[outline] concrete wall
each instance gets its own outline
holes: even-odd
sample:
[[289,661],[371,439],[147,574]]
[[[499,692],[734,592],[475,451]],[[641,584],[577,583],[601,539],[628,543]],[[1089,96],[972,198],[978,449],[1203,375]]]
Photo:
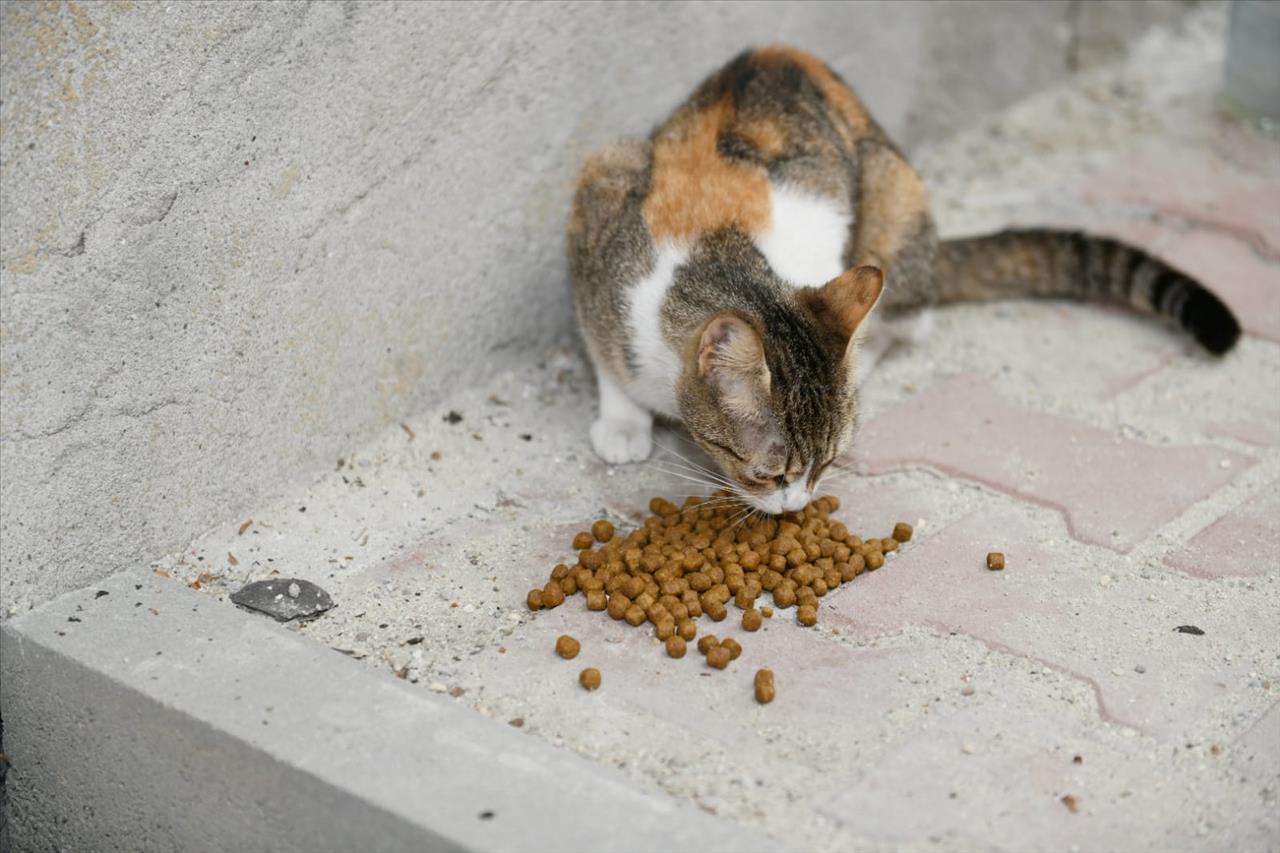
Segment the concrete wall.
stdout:
[[887,127],[910,147],[1119,51],[1113,39],[1180,12],[1182,3],[903,3],[585,4],[143,3],[108,3],[4,2],[0,16],[0,607],[17,610],[182,544],[205,527],[283,489],[406,412],[433,405],[453,386],[474,381],[571,328],[560,233],[576,164],[588,150],[616,134],[641,134],[704,74],[748,43],[786,39],[820,53],[856,84]]

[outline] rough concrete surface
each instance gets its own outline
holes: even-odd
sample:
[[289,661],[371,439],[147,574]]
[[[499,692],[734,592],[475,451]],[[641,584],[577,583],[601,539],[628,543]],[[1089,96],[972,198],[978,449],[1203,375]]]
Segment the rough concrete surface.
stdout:
[[[1180,262],[1239,309],[1248,334],[1231,356],[1214,361],[1156,321],[1097,306],[1019,303],[940,310],[932,339],[889,357],[863,391],[867,415],[853,458],[858,473],[829,483],[853,529],[884,536],[898,519],[916,524],[916,538],[882,569],[823,599],[818,628],[801,630],[784,610],[756,634],[704,620],[700,630],[740,637],[746,652],[725,673],[666,657],[650,634],[585,610],[579,597],[551,612],[529,613],[522,596],[570,553],[570,537],[597,516],[632,525],[650,496],[704,492],[660,464],[610,469],[592,455],[586,437],[595,390],[572,344],[454,393],[368,443],[341,453],[313,485],[234,517],[153,566],[173,583],[195,583],[218,601],[246,581],[281,575],[307,577],[333,594],[337,608],[291,630],[531,736],[619,770],[639,790],[697,804],[727,826],[758,832],[791,849],[856,850],[1274,850],[1280,847],[1280,528],[1274,508],[1280,463],[1280,143],[1215,112],[1226,10],[1214,5],[1142,40],[1127,63],[1046,92],[920,153],[946,235],[985,230],[1005,223],[1058,222],[1121,235]],[[778,700],[762,708],[750,698],[751,673],[763,665],[777,673]],[[584,704],[575,673],[588,664],[602,669],[605,685]],[[552,655],[554,637],[567,631],[584,643],[573,664]],[[676,432],[662,432],[663,458],[690,451]],[[1008,554],[1003,574],[982,568],[988,549]]]
[[821,53],[858,85],[881,120],[908,145],[935,138],[1122,49],[1119,37],[1182,13],[1183,2],[1006,4],[992,1],[951,4],[851,3],[620,4],[616,3],[0,3],[0,464],[1,610],[19,610],[182,543],[217,520],[284,495],[318,467],[402,417],[517,361],[570,327],[561,235],[573,173],[585,153],[616,135],[642,133],[686,94],[698,78],[750,42],[788,40]]
[[[149,568],[109,580],[199,608],[189,624],[156,607],[170,628],[137,637],[137,653],[164,652],[151,666],[109,642],[126,618],[98,623],[67,605],[99,606],[92,586],[6,623],[4,706],[16,838],[33,840],[66,803],[54,797],[70,759],[44,736],[79,721],[97,687],[40,693],[24,706],[6,685],[55,679],[59,642],[75,637],[75,658],[152,702],[168,703],[250,748],[312,778],[333,768],[367,781],[407,720],[399,709],[378,717],[378,696],[421,697],[418,713],[460,712],[456,740],[551,751],[645,800],[705,811],[705,834],[672,849],[730,847],[742,835],[791,850],[1280,850],[1280,527],[1275,509],[1280,467],[1280,142],[1216,113],[1227,9],[1209,4],[1136,44],[1128,61],[1030,97],[948,139],[916,147],[947,236],[1018,223],[1061,223],[1121,235],[1185,265],[1238,309],[1247,333],[1236,352],[1216,362],[1155,321],[1096,306],[1021,302],[940,310],[929,341],[891,354],[864,389],[865,421],[851,460],[857,473],[830,483],[853,530],[884,536],[898,519],[915,523],[916,537],[883,568],[824,598],[817,628],[802,630],[784,610],[756,634],[704,620],[699,630],[740,637],[745,653],[723,673],[666,657],[650,634],[585,610],[580,599],[534,615],[523,606],[524,593],[570,554],[570,537],[597,516],[632,525],[650,496],[705,492],[660,463],[610,469],[592,455],[586,435],[595,397],[588,370],[572,341],[523,350],[523,361],[430,396],[404,398],[422,406],[373,438],[341,445],[314,481],[245,507]],[[223,653],[199,650],[205,619],[217,619],[229,658],[257,677],[272,671],[254,651],[280,647],[351,685],[336,724],[351,723],[372,754],[290,741],[287,753],[263,739],[258,715],[237,712],[234,688],[199,673]],[[332,594],[336,607],[314,621],[285,627],[231,607],[232,590],[275,575],[310,579]],[[357,802],[323,801],[338,816],[370,805],[400,816],[399,791],[431,756],[418,751],[377,784],[341,786]],[[303,693],[292,708],[288,681],[250,695],[308,725],[323,702]],[[762,708],[751,699],[751,674],[762,665],[776,671],[779,698]],[[571,664],[552,655],[555,636],[569,632],[584,645]],[[579,668],[600,667],[605,685],[588,695],[575,682]],[[563,818],[584,833],[608,831],[593,810]],[[79,807],[112,803],[87,774]],[[690,450],[668,429],[659,460]],[[981,567],[987,550],[1008,554],[1002,574]],[[30,717],[48,708],[49,725],[16,725],[13,708]],[[395,728],[385,739],[360,719],[361,709]],[[255,765],[235,777],[255,791],[264,783]],[[176,743],[155,762],[170,767],[185,755]],[[48,632],[74,614],[65,638]]]
[[[5,624],[3,650],[5,679],[18,679],[27,688],[6,694],[5,723],[24,735],[16,740],[11,804],[18,851],[108,851],[539,851],[553,834],[566,849],[612,851],[696,846],[697,839],[725,829],[689,805],[638,790],[617,773],[487,720],[450,701],[384,677],[311,643],[143,570],[120,573]],[[731,831],[724,840],[736,850],[768,850],[770,842],[745,831]],[[571,804],[594,818],[561,825],[558,817]]]

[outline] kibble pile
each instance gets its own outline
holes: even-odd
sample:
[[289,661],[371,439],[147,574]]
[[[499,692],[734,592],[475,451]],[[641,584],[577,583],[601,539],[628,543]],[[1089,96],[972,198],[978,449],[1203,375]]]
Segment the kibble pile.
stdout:
[[[742,521],[743,508],[719,492],[707,499],[690,497],[681,508],[660,497],[650,501],[651,517],[625,537],[617,536],[611,522],[602,519],[574,537],[573,548],[579,552],[576,565],[557,564],[545,586],[529,591],[526,602],[531,610],[557,607],[576,594],[583,594],[588,610],[602,611],[635,627],[649,623],[671,657],[682,658],[697,634],[697,620],[705,614],[717,623],[728,617],[730,602],[740,610],[743,629],[756,632],[774,608],[756,604],[768,593],[777,609],[796,608],[796,622],[807,627],[817,623],[820,598],[864,572],[884,566],[884,556],[911,539],[912,526],[899,522],[889,538],[864,540],[830,517],[840,506],[835,496],[820,497],[803,510],[776,517],[754,515]],[[704,636],[696,646],[709,665],[722,670],[743,651],[737,640]],[[755,682],[757,699],[765,703],[773,698],[772,673],[762,669]],[[572,640],[572,655],[556,647],[563,658],[577,655],[578,643]]]

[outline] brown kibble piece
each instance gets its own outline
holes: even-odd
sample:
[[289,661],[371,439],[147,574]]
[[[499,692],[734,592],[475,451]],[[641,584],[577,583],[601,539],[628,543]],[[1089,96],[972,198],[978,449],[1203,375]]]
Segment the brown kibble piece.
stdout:
[[594,538],[601,543],[608,543],[613,539],[615,531],[612,523],[605,519],[601,519],[594,522],[591,529],[591,532]]
[[582,670],[579,676],[579,682],[582,687],[589,691],[597,690],[601,685],[602,681],[600,670],[590,667]]
[[766,669],[762,669],[757,671],[754,678],[754,689],[756,701],[761,704],[767,704],[773,700],[776,692],[773,680],[773,674],[771,670]]
[[529,591],[526,599],[528,608],[533,611],[541,610],[542,606],[542,589],[533,589]]
[[568,660],[575,658],[578,654],[580,650],[580,642],[574,638],[568,635],[561,635],[557,640],[555,646],[556,654],[562,658]]
[[882,553],[878,551],[873,551],[865,557],[867,570],[876,570],[884,565],[884,558]]
[[677,626],[677,635],[686,641],[692,641],[697,633],[696,623],[691,619],[687,618],[679,622]]
[[817,618],[816,611],[816,607],[809,605],[801,605],[797,611],[797,621],[803,626],[810,627],[816,624]]
[[752,632],[759,630],[763,620],[760,611],[753,608],[748,610],[744,611],[742,618],[742,627],[746,630]]
[[761,614],[765,618],[772,618],[774,614],[774,611],[772,607],[765,606],[760,609]]
[[727,638],[721,642],[719,647],[728,650],[732,660],[736,660],[742,653],[742,647],[734,638]]
[[620,593],[615,593],[609,597],[607,609],[609,616],[617,620],[623,619],[631,605],[630,600]]
[[725,669],[732,659],[732,655],[730,650],[722,646],[716,646],[708,651],[706,658],[707,664],[714,668],[721,669]]
[[623,617],[627,623],[633,626],[639,626],[647,619],[644,609],[636,604],[632,604],[627,609]]
[[560,585],[554,581],[549,581],[542,591],[542,607],[549,609],[557,607],[563,603],[565,599],[565,595]]
[[594,538],[590,532],[584,531],[575,534],[572,544],[574,549],[580,551],[590,548],[594,543]]
[[704,655],[708,654],[711,650],[719,645],[719,640],[713,635],[708,634],[703,636],[698,640],[697,647],[698,651]]
[[605,610],[607,606],[607,598],[604,590],[591,590],[586,593],[586,601],[588,609],[592,611],[598,611]]
[[666,651],[669,657],[680,659],[684,657],[687,649],[686,642],[681,636],[672,636],[666,640]]
[[663,641],[668,640],[674,636],[676,631],[675,624],[670,620],[663,620],[655,624],[655,635],[658,640]]
[[913,533],[913,529],[911,525],[904,522],[900,522],[895,525],[892,535],[893,539],[900,543],[905,543],[911,540]]
[[1005,558],[1003,553],[999,552],[989,552],[986,559],[987,568],[991,570],[1003,570],[1005,567]]

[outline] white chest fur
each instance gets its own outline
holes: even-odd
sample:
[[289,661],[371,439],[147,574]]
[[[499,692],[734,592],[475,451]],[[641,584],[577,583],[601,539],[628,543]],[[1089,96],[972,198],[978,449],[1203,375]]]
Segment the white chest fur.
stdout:
[[776,274],[796,286],[820,286],[844,271],[842,259],[853,219],[843,206],[834,201],[784,186],[773,185],[772,191],[771,221],[769,227],[754,240]]
[[[783,279],[797,286],[819,286],[843,272],[842,258],[852,218],[838,203],[784,186],[772,186],[771,222],[767,229],[755,237],[755,242],[775,272]],[[659,248],[656,264],[650,273],[631,288],[628,295],[632,345],[636,360],[636,374],[625,390],[630,398],[651,410],[673,416],[677,415],[674,385],[681,369],[680,356],[668,346],[661,329],[661,309],[676,270],[687,258],[688,248],[668,246]]]

